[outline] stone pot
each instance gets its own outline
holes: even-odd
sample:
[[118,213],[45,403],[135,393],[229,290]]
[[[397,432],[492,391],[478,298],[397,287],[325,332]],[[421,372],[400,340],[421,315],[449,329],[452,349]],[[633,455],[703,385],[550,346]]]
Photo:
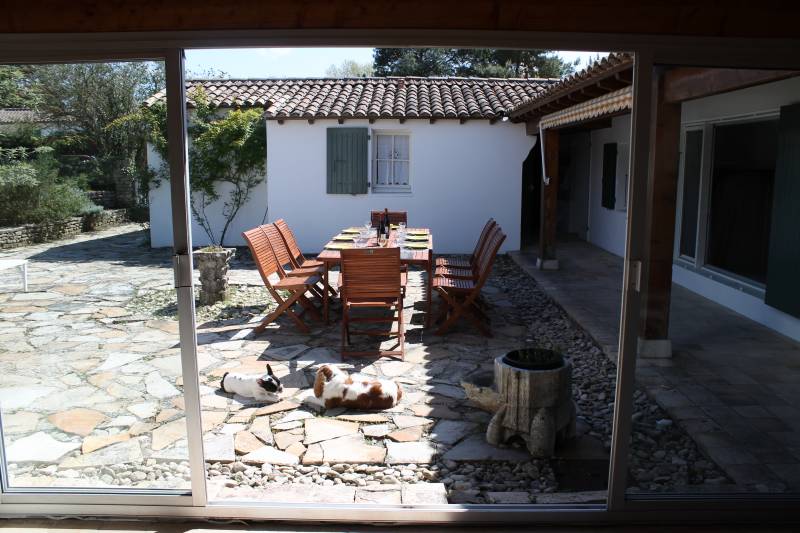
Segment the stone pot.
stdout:
[[235,248],[207,247],[193,251],[194,262],[200,272],[200,280],[201,286],[199,298],[201,305],[211,305],[228,297],[228,273],[230,260],[235,256]]
[[572,367],[568,360],[556,352],[534,348],[511,352],[494,360],[495,384],[501,404],[488,426],[486,436],[488,443],[495,445],[503,444],[512,436],[517,435],[524,439],[531,454],[535,457],[551,457],[554,453],[556,442],[572,438],[575,434],[576,410],[572,395],[571,375]]

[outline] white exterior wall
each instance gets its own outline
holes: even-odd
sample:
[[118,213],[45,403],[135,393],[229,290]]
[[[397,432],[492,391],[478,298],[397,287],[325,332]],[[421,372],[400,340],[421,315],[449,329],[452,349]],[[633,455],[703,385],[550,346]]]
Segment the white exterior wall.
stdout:
[[[618,153],[627,153],[622,146],[630,143],[630,114],[613,118],[611,128],[592,130],[591,135],[589,177],[589,217],[588,241],[618,256],[623,256],[625,251],[627,211],[619,209],[607,209],[601,205],[602,197],[603,147],[604,143],[618,143]],[[627,174],[627,157],[624,162],[618,156],[617,169],[617,176]],[[618,194],[617,201],[618,206],[621,201]]]
[[[150,223],[151,247],[172,247],[172,229],[170,183],[166,180],[162,180],[157,187],[152,187],[149,194],[150,206]],[[230,246],[245,246],[246,244],[241,236],[242,232],[262,223],[266,214],[267,196],[266,178],[251,191],[250,200],[241,209],[227,231],[224,244]],[[225,218],[222,214],[224,200],[227,196],[226,187],[220,187],[220,200],[213,203],[206,211],[216,239],[219,239]],[[211,241],[203,229],[192,216],[191,225],[192,242],[195,247],[210,245]],[[162,162],[161,158],[149,144],[147,151],[148,166],[154,170],[160,169]],[[196,205],[200,205],[199,199]]]
[[273,120],[267,123],[269,221],[283,217],[293,229],[303,251],[318,252],[335,232],[344,227],[362,224],[369,219],[370,209],[407,210],[410,227],[431,227],[435,253],[470,253],[485,222],[493,216],[508,235],[502,250],[519,250],[520,231],[522,163],[533,145],[534,138],[525,134],[524,124],[475,120],[462,124],[453,120],[440,120],[432,124],[425,120],[408,120],[402,124],[395,120],[379,120],[372,124],[365,120],[348,120],[341,127],[368,127],[373,131],[389,131],[410,134],[410,193],[370,193],[363,195],[330,195],[326,193],[326,128],[340,126],[335,120],[317,120],[313,125],[302,119],[279,124]]

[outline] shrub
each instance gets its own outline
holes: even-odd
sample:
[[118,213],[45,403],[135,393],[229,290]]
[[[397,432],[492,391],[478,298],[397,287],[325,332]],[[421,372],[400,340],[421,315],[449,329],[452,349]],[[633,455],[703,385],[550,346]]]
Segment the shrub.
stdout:
[[57,221],[81,214],[93,205],[82,190],[71,181],[67,180],[59,181],[50,163],[46,161],[38,161],[33,163],[23,162],[14,162],[0,166],[0,225],[16,225],[30,223]]

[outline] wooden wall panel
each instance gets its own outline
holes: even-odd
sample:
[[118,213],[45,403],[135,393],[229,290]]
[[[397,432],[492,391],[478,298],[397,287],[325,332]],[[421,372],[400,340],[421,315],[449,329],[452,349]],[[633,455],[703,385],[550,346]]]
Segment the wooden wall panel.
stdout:
[[800,35],[800,3],[776,0],[712,2],[697,0],[648,0],[633,2],[613,0],[243,0],[6,0],[0,13],[0,32],[12,33],[59,32],[116,32],[172,30],[345,29],[517,30],[532,31],[740,37],[796,37]]

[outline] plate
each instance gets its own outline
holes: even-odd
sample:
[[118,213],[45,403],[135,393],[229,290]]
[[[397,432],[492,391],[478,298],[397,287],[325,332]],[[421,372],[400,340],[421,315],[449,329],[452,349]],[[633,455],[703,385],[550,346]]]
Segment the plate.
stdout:
[[428,236],[426,235],[406,235],[406,240],[419,241],[424,242],[428,242]]
[[356,234],[360,232],[362,228],[353,227],[349,227],[349,228],[344,229],[340,232],[343,233],[352,233]]
[[338,241],[347,241],[351,242],[356,238],[355,234],[348,235],[343,233],[332,238],[334,239],[331,240]]
[[343,242],[332,242],[325,246],[326,249],[337,250],[349,249],[353,247],[353,243]]
[[427,249],[428,247],[428,243],[426,242],[406,242],[404,246],[405,248],[420,249]]

